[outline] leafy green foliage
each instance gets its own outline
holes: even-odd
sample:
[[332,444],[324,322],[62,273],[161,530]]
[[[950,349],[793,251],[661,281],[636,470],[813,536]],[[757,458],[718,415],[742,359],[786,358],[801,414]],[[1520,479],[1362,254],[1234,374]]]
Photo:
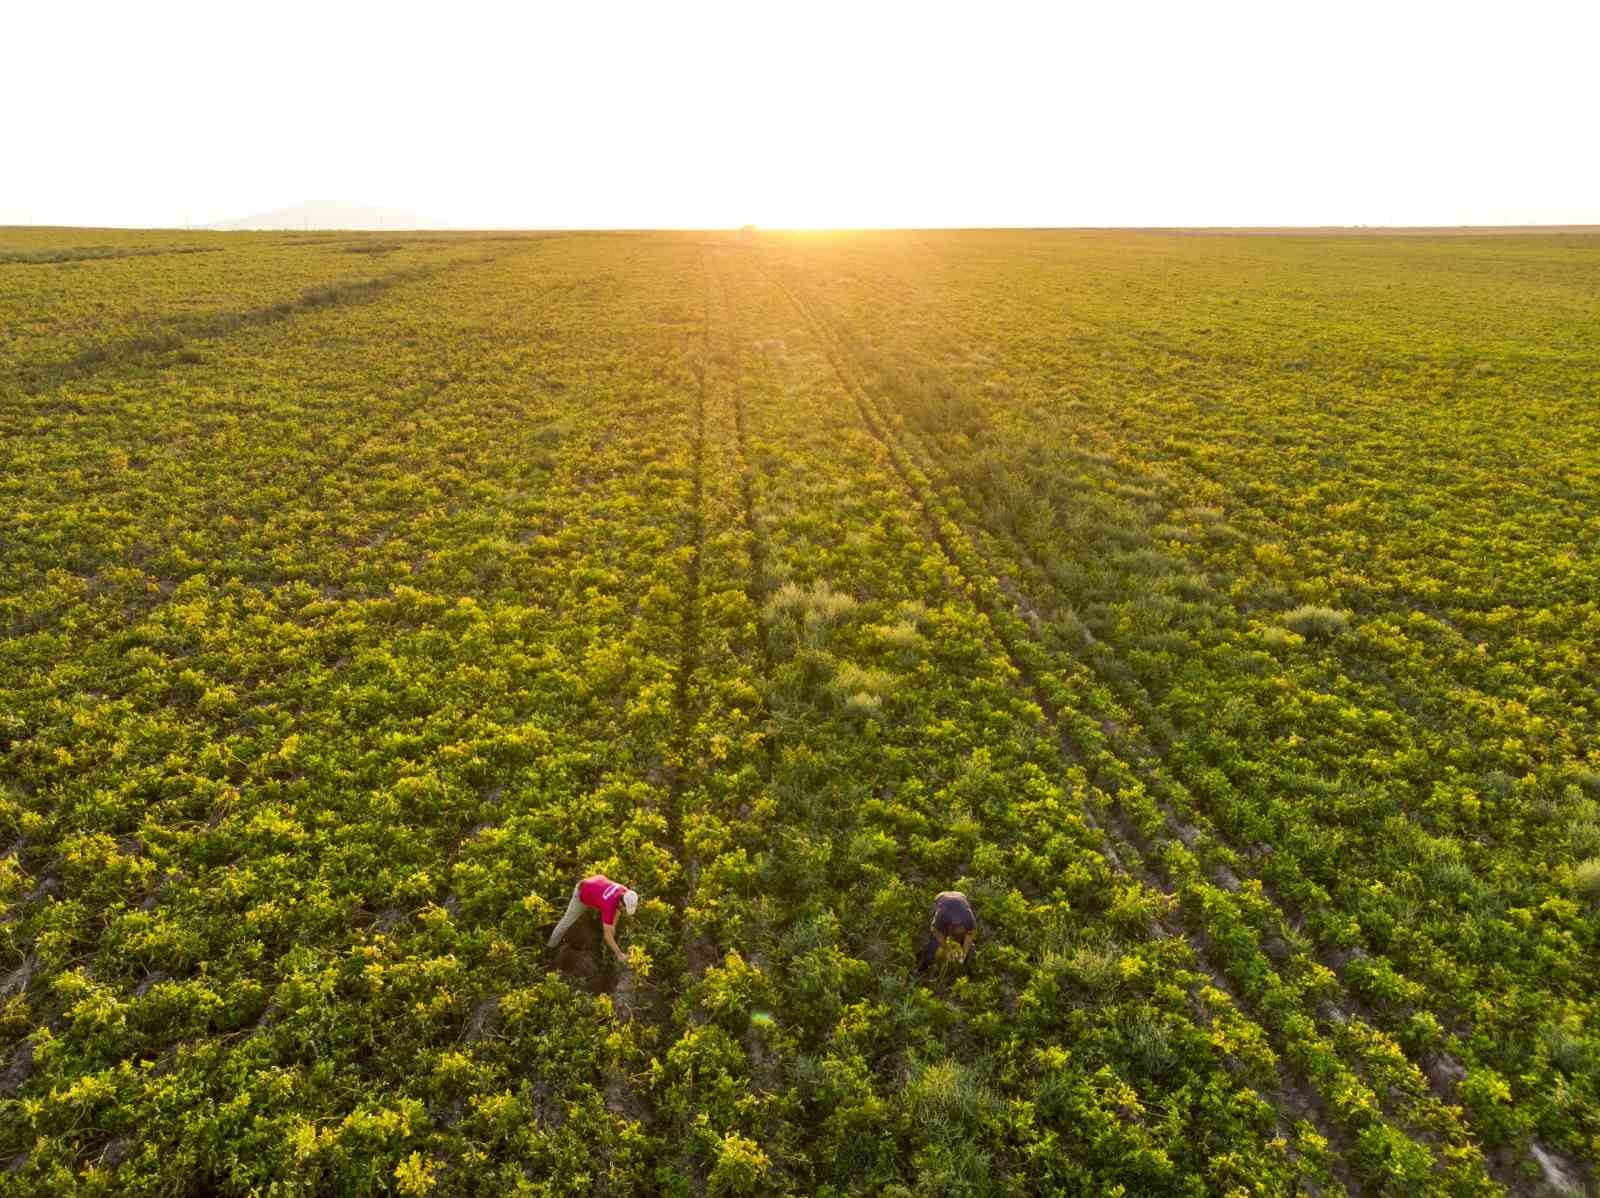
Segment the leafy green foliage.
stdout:
[[[10,459],[0,482],[0,1165],[16,1193],[549,1194],[1494,1193],[1519,1184],[1533,1146],[1588,1164],[1600,1145],[1600,1055],[1592,984],[1600,890],[1600,759],[1593,741],[1593,460],[1584,239],[1380,242],[1016,233],[764,237],[759,248],[701,236],[312,237],[119,234],[113,247],[40,232],[0,247],[0,394]],[[577,877],[600,869],[642,893],[616,965],[587,916],[557,954],[543,947]],[[965,890],[980,916],[977,958],[912,975],[935,892]]]

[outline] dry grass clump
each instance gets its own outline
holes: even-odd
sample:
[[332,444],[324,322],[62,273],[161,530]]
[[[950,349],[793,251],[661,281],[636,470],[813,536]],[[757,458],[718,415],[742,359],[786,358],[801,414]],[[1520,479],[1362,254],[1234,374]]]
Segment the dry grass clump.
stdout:
[[845,710],[852,715],[864,718],[878,714],[881,709],[884,696],[893,689],[894,676],[882,670],[864,668],[848,661],[840,665],[830,685],[835,694],[840,697]]
[[1592,857],[1580,863],[1574,871],[1574,888],[1579,896],[1592,902],[1600,900],[1600,857]]
[[1159,577],[1173,571],[1176,567],[1174,560],[1160,550],[1150,547],[1113,554],[1113,560],[1118,567],[1136,576],[1151,578]]
[[1572,850],[1575,857],[1585,859],[1600,856],[1600,824],[1591,816],[1587,818],[1576,818],[1568,827]]
[[1282,618],[1283,624],[1295,632],[1308,638],[1328,639],[1347,631],[1350,621],[1349,613],[1331,608],[1313,605],[1303,605],[1286,613]]
[[1475,884],[1475,877],[1469,865],[1460,859],[1444,856],[1424,863],[1421,872],[1430,889],[1441,894],[1460,895],[1471,892]]
[[1151,531],[1151,539],[1161,542],[1176,542],[1184,544],[1191,544],[1196,543],[1203,539],[1203,534],[1193,529],[1176,524],[1157,524]]
[[1543,1037],[1553,1065],[1569,1077],[1575,1077],[1588,1068],[1592,1054],[1588,1043],[1581,1035],[1565,1028],[1554,1028],[1545,1032]]
[[1091,995],[1103,997],[1117,990],[1123,983],[1124,977],[1120,964],[1121,955],[1109,946],[1084,946],[1078,947],[1069,954],[1056,957],[1056,962],[1067,979]]
[[974,1126],[983,1118],[1001,1105],[973,1067],[953,1061],[922,1065],[909,1081],[905,1091],[906,1105],[915,1120],[935,1128],[951,1122],[965,1129]]
[[785,613],[793,613],[804,619],[830,623],[835,622],[855,608],[856,602],[852,596],[833,590],[825,581],[819,580],[808,588],[793,582],[784,583],[769,599],[765,609],[768,620]]
[[1263,645],[1270,651],[1285,651],[1304,644],[1306,638],[1287,628],[1275,626],[1268,626],[1259,630],[1258,636]]
[[[813,648],[824,648],[832,637],[835,626],[857,606],[855,599],[846,593],[835,591],[825,581],[819,580],[808,586],[787,581],[770,596],[763,610],[764,619],[775,629],[777,640],[790,646],[801,645]],[[780,650],[774,649],[781,656],[786,655]]]
[[885,645],[893,649],[914,652],[922,646],[924,639],[915,622],[910,620],[903,620],[893,624],[880,627],[878,632]]
[[845,701],[844,707],[847,713],[858,718],[868,718],[878,714],[882,706],[882,700],[881,696],[862,691],[850,694]]
[[1172,576],[1167,582],[1168,588],[1174,593],[1187,600],[1193,601],[1208,597],[1215,592],[1205,574],[1196,572],[1185,572]]

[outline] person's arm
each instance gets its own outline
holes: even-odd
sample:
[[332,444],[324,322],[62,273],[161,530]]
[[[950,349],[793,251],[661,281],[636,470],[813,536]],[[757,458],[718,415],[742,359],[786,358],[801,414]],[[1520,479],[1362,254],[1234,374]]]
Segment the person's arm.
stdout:
[[627,958],[620,948],[615,936],[615,925],[603,923],[603,938],[614,954],[619,962],[626,964]]
[[964,946],[964,962],[970,962],[975,954],[977,933],[976,929],[972,929],[964,934],[963,940]]
[[930,930],[928,937],[924,945],[916,967],[916,972],[921,973],[932,963],[943,944],[944,936],[936,930]]

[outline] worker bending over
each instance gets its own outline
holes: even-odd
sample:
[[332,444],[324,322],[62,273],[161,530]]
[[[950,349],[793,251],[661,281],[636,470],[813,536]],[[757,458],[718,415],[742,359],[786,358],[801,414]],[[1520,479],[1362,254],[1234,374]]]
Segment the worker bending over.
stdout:
[[585,907],[592,908],[600,913],[604,939],[619,962],[626,964],[626,958],[615,939],[615,924],[619,905],[631,916],[636,912],[639,898],[636,892],[599,874],[582,879],[575,887],[566,912],[555,928],[549,940],[549,947],[554,948],[581,916]]
[[945,945],[947,938],[953,938],[963,949],[963,962],[970,962],[976,950],[977,922],[970,903],[963,893],[956,891],[945,891],[936,896],[929,936],[924,945],[916,968],[919,973],[926,969]]

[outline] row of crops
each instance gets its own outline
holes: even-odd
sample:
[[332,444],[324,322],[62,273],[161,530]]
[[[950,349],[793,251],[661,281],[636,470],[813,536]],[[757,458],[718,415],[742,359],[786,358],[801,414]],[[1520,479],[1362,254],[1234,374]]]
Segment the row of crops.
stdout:
[[[1583,294],[1558,245],[1509,256],[1505,272],[1537,281],[1489,353],[1474,342],[1497,257],[1430,256],[1459,309],[1388,296],[1409,337],[1349,322],[1341,288],[1413,283],[1392,249],[1032,235],[896,235],[732,241],[691,235],[394,238],[145,234],[107,246],[48,239],[0,253],[0,414],[6,434],[0,593],[0,1164],[18,1194],[1499,1193],[1578,1176],[1596,1154],[1594,916],[1583,864],[1600,850],[1600,770],[1586,690],[1596,632],[1592,455],[1497,424],[1584,423],[1580,368],[1541,347]],[[589,942],[543,948],[576,877],[595,870],[629,882],[646,900],[621,927],[626,969]],[[933,894],[957,886],[983,924],[977,967],[918,981],[909,970]]]
[[[1559,239],[1501,252],[1358,246],[1251,243],[1249,258],[1175,242],[1161,262],[1106,262],[1081,286],[1072,259],[1104,248],[1046,243],[1024,257],[1019,237],[1004,249],[958,238],[932,252],[961,273],[937,288],[907,272],[905,247],[790,247],[789,272],[882,406],[882,419],[939,511],[975,541],[976,560],[998,578],[1044,669],[1061,670],[1087,747],[1103,732],[1121,824],[1225,958],[1230,976],[1311,1079],[1357,1155],[1379,1145],[1386,1163],[1369,1182],[1421,1186],[1465,1166],[1509,1187],[1569,1182],[1597,1148],[1594,987],[1597,773],[1592,679],[1597,610],[1594,420],[1580,383],[1600,356],[1573,257],[1594,247]],[[1381,293],[1425,277],[1439,310],[1371,312],[1320,293],[1333,333],[1304,313],[1275,325],[1290,283],[1331,262],[1347,266],[1340,286]],[[1532,261],[1549,276],[1488,301],[1477,276],[1489,262],[1514,282]],[[1153,302],[1183,271],[1198,276],[1191,308]],[[1543,344],[1560,328],[1564,354]],[[1507,322],[1485,330],[1486,307]]]

